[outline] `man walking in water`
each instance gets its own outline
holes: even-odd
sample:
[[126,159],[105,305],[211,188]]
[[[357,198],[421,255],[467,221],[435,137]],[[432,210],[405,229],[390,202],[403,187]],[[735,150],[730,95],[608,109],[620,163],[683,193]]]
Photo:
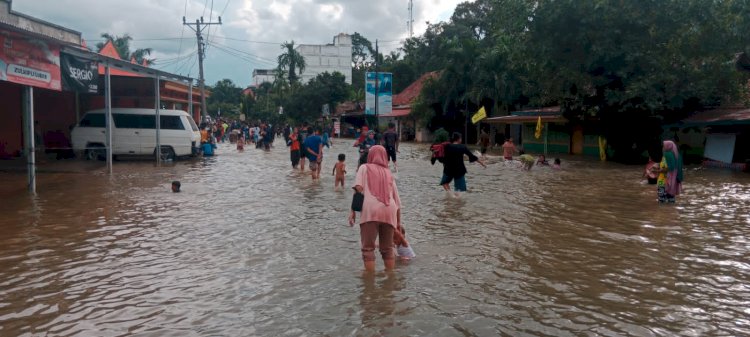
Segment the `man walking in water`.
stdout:
[[396,161],[396,153],[398,152],[399,142],[399,136],[395,128],[395,124],[391,122],[389,125],[389,129],[385,132],[383,136],[388,159],[393,162],[396,172],[398,172],[398,169]]
[[506,161],[512,161],[513,159],[513,154],[517,151],[516,147],[513,142],[512,138],[508,138],[502,146],[503,150],[503,156]]
[[462,140],[462,135],[456,132],[452,135],[450,144],[445,145],[443,163],[444,167],[443,174],[440,184],[448,194],[450,191],[450,184],[452,180],[454,184],[455,197],[459,197],[461,192],[466,192],[467,189],[465,176],[467,172],[464,162],[464,155],[468,156],[470,162],[477,162],[482,166],[486,168],[484,161],[472,154],[464,144],[461,144]]
[[321,130],[318,126],[315,130],[313,135],[307,137],[304,143],[304,148],[306,152],[306,156],[310,163],[309,167],[312,173],[311,174],[313,181],[318,180],[320,176],[323,154],[323,143],[322,139],[320,135]]

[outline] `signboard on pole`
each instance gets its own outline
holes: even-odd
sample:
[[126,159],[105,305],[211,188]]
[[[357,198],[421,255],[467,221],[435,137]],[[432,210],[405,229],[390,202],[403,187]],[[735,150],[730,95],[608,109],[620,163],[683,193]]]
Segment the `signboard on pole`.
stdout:
[[[392,73],[377,72],[378,78],[377,82],[378,88],[377,92],[378,102],[377,115],[390,114],[392,111]],[[375,98],[376,72],[367,72],[365,84],[366,104],[365,115],[375,115]]]
[[98,93],[98,84],[99,78],[97,62],[90,60],[82,59],[66,53],[60,53],[62,88],[68,91],[75,91],[81,93],[87,93],[94,94]]
[[340,136],[341,122],[339,121],[335,121],[334,124],[334,134],[338,136],[339,134]]
[[0,80],[54,90],[61,90],[60,53],[59,45],[50,43],[45,40],[23,35],[6,30],[0,29]]

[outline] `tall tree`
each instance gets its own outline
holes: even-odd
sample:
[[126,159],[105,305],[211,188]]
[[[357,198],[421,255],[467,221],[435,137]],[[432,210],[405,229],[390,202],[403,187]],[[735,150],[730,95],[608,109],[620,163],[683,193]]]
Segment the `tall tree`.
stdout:
[[[131,53],[130,48],[130,42],[132,41],[132,37],[127,33],[122,36],[118,36],[107,33],[102,33],[101,37],[107,41],[111,41],[120,56],[122,60],[130,60],[133,56],[140,65],[145,61],[147,65],[152,65],[155,59],[147,59],[146,56],[150,56],[153,48],[143,48],[137,49]],[[101,50],[107,42],[99,42],[96,46],[98,51],[102,51]]]
[[278,57],[278,69],[282,70],[287,72],[290,84],[298,81],[298,74],[301,74],[304,70],[306,66],[304,58],[294,47],[294,41],[290,42],[285,42],[281,45],[281,49],[285,51]]

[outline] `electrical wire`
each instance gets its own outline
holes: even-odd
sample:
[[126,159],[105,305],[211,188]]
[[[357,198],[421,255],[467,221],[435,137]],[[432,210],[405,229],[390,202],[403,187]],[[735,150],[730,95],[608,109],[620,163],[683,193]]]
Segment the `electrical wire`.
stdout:
[[[178,50],[178,56],[181,52],[182,44],[182,40],[184,36],[185,25],[183,23],[182,27],[180,39],[180,42]],[[183,20],[185,17],[187,12],[187,8],[188,0],[185,0],[184,9]]]

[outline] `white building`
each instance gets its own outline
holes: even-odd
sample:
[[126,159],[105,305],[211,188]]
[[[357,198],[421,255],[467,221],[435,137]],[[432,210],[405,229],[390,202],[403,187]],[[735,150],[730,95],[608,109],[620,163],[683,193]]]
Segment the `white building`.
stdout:
[[304,57],[306,65],[304,71],[301,75],[301,80],[306,83],[316,76],[325,72],[333,73],[338,72],[344,75],[348,84],[352,84],[352,40],[350,35],[342,33],[334,37],[333,44],[321,45],[308,45],[302,44],[296,47],[296,50]]
[[252,85],[256,86],[256,87],[265,82],[273,83],[275,78],[275,73],[273,69],[254,69],[252,75]]

